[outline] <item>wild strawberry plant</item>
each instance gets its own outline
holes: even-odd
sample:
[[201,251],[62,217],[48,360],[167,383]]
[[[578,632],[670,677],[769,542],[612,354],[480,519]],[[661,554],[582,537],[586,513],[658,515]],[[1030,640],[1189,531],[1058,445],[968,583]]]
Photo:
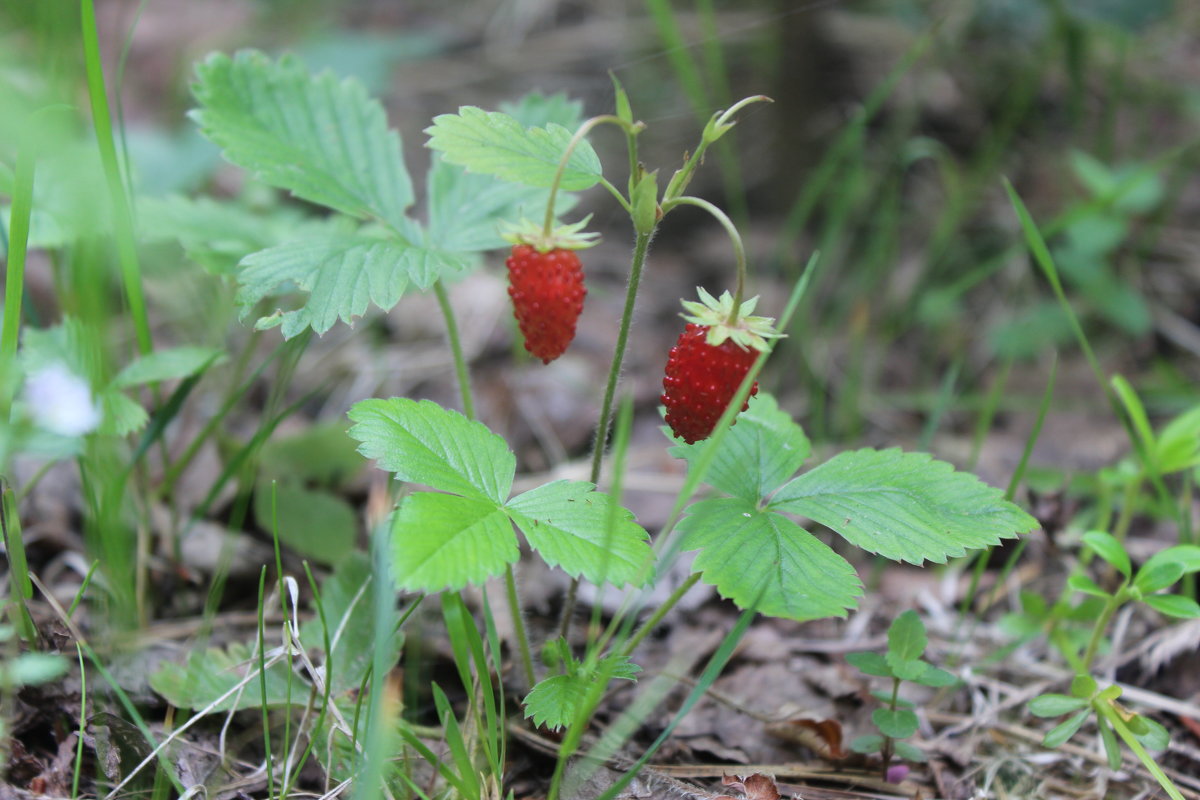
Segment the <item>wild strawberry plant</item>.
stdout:
[[[624,91],[616,84],[616,112],[579,123],[576,105],[538,98],[497,112],[468,107],[435,118],[427,131],[435,159],[426,180],[424,214],[414,215],[415,194],[397,133],[388,129],[383,110],[356,82],[310,75],[298,60],[245,53],[211,56],[197,67],[193,118],[230,160],[264,182],[335,213],[329,222],[297,226],[295,235],[244,256],[234,271],[244,312],[260,314],[256,328],[278,327],[285,339],[355,321],[373,305],[386,311],[408,292],[434,292],[443,312],[461,389],[462,411],[411,398],[363,399],[348,412],[361,453],[410,487],[382,528],[384,561],[371,589],[428,595],[504,577],[515,623],[521,620],[512,568],[521,555],[516,530],[545,562],[589,583],[643,586],[682,549],[697,552],[691,581],[704,580],[743,608],[796,620],[845,615],[863,589],[851,564],[797,520],[807,519],[866,551],[909,563],[938,562],[1034,529],[1036,521],[976,478],[922,453],[865,449],[841,453],[801,472],[812,452],[804,432],[755,381],[779,331],[769,318],[752,316],[755,300],[744,298],[748,270],[741,239],[728,217],[714,205],[685,191],[706,150],[733,127],[735,115],[757,96],[712,116],[693,151],[660,192],[657,174],[639,164],[637,141],[645,126],[636,122]],[[481,265],[481,254],[517,242],[509,261],[515,313],[531,353],[547,362],[568,347],[585,293],[574,248],[587,241],[581,222],[561,224],[575,193],[600,185],[629,214],[635,236],[627,295],[598,422],[590,481],[559,480],[513,495],[516,457],[503,439],[474,418],[468,372],[444,285]],[[707,212],[727,231],[735,255],[731,292],[684,304],[691,314],[679,345],[667,356],[663,400],[675,438],[671,453],[688,462],[688,489],[680,496],[681,521],[650,535],[616,497],[598,489],[612,418],[633,312],[651,240],[668,215],[686,205]],[[636,674],[628,658],[644,631],[608,651],[597,644],[581,660],[560,642],[550,644],[555,673],[537,682],[529,643],[518,623],[519,651],[529,692],[526,715],[555,727],[585,718],[598,686]],[[632,171],[624,181],[610,181],[587,137],[599,125],[613,125],[624,135]],[[188,699],[181,675],[163,672],[155,685],[174,701],[195,708],[225,684]],[[341,692],[369,671],[331,643],[326,658],[342,662]],[[347,616],[345,573],[341,567],[324,591]],[[712,492],[687,505],[702,480]],[[442,712],[447,732],[459,724]],[[785,329],[799,290],[780,324]]]

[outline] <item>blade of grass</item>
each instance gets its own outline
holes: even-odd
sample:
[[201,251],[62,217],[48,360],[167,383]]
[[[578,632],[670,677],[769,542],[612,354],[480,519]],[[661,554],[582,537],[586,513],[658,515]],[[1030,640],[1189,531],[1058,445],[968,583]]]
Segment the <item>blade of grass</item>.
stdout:
[[100,157],[110,194],[118,258],[139,352],[143,355],[150,353],[153,347],[145,300],[143,293],[131,211],[116,153],[102,61],[100,56],[94,4],[94,0],[80,0],[81,26],[88,91]]
[[[29,147],[23,147],[17,156],[7,249],[7,260],[2,328],[0,326],[0,364],[9,365],[15,364],[24,295],[24,276],[33,200],[35,161]],[[8,422],[12,399],[11,391],[17,381],[7,368],[0,377],[0,421]]]

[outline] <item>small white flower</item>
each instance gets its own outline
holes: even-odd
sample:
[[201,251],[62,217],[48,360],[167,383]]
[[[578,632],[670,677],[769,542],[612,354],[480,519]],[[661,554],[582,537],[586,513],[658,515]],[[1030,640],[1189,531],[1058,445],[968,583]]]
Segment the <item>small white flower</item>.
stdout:
[[39,426],[51,432],[68,437],[80,436],[94,430],[101,422],[101,411],[94,399],[87,381],[74,373],[64,364],[55,362],[30,374],[24,387],[23,398],[32,417]]

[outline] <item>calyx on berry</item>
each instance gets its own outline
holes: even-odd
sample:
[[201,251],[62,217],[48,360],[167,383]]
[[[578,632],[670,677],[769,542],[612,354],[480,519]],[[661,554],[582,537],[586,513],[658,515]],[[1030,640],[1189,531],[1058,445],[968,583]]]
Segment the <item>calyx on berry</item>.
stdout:
[[707,327],[706,343],[711,346],[718,346],[729,339],[744,349],[752,349],[764,352],[770,349],[767,340],[784,337],[774,329],[774,318],[752,315],[758,300],[757,296],[740,303],[735,310],[735,301],[729,291],[724,291],[718,300],[700,286],[696,288],[701,301],[681,301],[688,313],[682,315],[686,321]]
[[561,225],[547,231],[546,227],[524,218],[517,224],[506,224],[500,235],[508,243],[528,245],[543,253],[558,249],[565,250],[577,250],[589,248],[599,243],[599,233],[583,231],[591,218],[591,214],[578,222]]

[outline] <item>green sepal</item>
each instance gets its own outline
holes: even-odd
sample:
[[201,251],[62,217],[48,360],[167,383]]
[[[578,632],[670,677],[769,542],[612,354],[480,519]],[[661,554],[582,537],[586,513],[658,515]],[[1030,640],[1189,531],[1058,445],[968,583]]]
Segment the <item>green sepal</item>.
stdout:
[[734,325],[730,325],[729,320],[735,317],[734,298],[728,291],[723,292],[718,300],[701,287],[696,288],[701,301],[683,301],[682,304],[688,313],[682,315],[686,321],[708,327],[706,344],[716,347],[729,340],[745,349],[752,349],[765,352],[771,349],[766,340],[783,336],[774,329],[773,318],[752,315],[758,300],[757,296],[743,302],[737,307]]
[[542,253],[557,249],[566,250],[577,250],[589,248],[599,243],[600,234],[584,231],[591,218],[590,214],[578,222],[556,226],[547,234],[543,225],[524,218],[517,223],[508,223],[502,226],[500,237],[511,244],[525,244],[533,247]]

